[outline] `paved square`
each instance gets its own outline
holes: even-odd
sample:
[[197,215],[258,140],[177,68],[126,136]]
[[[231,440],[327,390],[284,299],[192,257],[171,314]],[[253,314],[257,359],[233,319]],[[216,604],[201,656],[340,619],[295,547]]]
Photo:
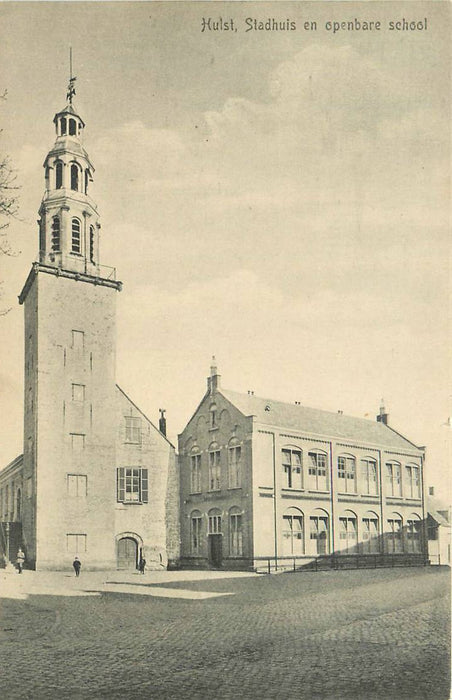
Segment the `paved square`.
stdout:
[[145,575],[85,572],[78,580],[68,573],[12,575],[1,580],[0,656],[1,660],[0,695],[6,700],[79,698],[228,699],[335,699],[395,700],[408,699],[449,700],[449,670],[449,569],[430,568],[288,573],[270,576],[205,572],[151,572]]

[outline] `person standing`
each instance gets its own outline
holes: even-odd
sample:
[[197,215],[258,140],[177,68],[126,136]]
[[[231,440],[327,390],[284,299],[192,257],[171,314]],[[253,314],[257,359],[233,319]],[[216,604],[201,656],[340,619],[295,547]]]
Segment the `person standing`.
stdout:
[[139,570],[141,574],[144,574],[145,572],[146,561],[144,557],[141,557],[139,563]]
[[76,556],[73,562],[73,569],[74,567],[76,577],[79,577],[81,567],[81,563],[78,557]]
[[19,575],[20,574],[22,573],[25,560],[25,556],[23,551],[20,546],[19,549],[17,553],[16,562],[18,570]]

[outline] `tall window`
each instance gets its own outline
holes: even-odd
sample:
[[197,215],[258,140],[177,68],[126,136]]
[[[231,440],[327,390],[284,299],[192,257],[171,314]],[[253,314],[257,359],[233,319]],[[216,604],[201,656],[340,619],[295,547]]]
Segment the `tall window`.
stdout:
[[356,461],[354,457],[345,455],[343,456],[339,456],[337,466],[338,470],[339,488],[340,491],[348,493],[356,493]]
[[87,497],[87,475],[81,474],[67,474],[67,492],[69,496],[74,497]]
[[88,193],[89,175],[89,171],[87,170],[86,169],[84,174],[85,180],[85,191],[86,195]]
[[58,216],[52,217],[51,234],[51,247],[52,251],[56,252],[60,251],[61,242],[60,237],[60,220]]
[[309,488],[317,490],[327,490],[327,456],[325,453],[315,452],[309,452],[308,456],[309,460],[308,474],[309,478]]
[[229,488],[237,488],[241,486],[241,446],[232,444],[228,449],[228,482]]
[[387,487],[387,494],[390,496],[402,496],[401,471],[401,464],[394,462],[386,463]]
[[140,416],[125,416],[125,442],[135,444],[141,444],[142,438],[142,434],[141,430],[142,422]]
[[368,513],[362,520],[362,549],[363,553],[375,553],[379,552],[379,539],[378,518],[376,514],[372,513]]
[[320,555],[329,553],[329,542],[328,519],[328,515],[319,515],[310,516],[310,540],[315,542],[314,549],[314,553]]
[[213,448],[209,453],[209,490],[219,490],[221,486],[220,477],[221,479],[220,466],[220,449]]
[[83,402],[85,399],[85,385],[77,384],[72,384],[72,400],[76,402]]
[[284,479],[283,484],[285,488],[292,488],[301,489],[303,485],[302,480],[302,462],[301,451],[287,448],[282,449],[282,462]]
[[373,495],[378,495],[377,467],[377,464],[375,460],[369,458],[361,459],[361,474],[362,490],[364,494]]
[[387,545],[388,553],[399,553],[403,551],[402,528],[402,518],[397,513],[387,519]]
[[201,455],[198,451],[190,456],[190,465],[191,469],[190,474],[190,493],[200,493],[202,489],[201,486]]
[[208,515],[208,534],[222,534],[222,523],[221,512],[217,509],[212,509]]
[[76,453],[81,452],[85,447],[85,434],[73,434],[72,432],[71,437],[72,451]]
[[91,225],[89,229],[89,254],[90,262],[94,264],[94,226]]
[[69,119],[69,135],[76,135],[76,122],[73,118]]
[[67,552],[71,554],[79,554],[87,552],[87,534],[80,534],[66,534],[67,544]]
[[200,554],[201,550],[202,516],[201,511],[196,510],[191,513],[191,553],[195,555]]
[[79,170],[78,166],[74,163],[72,163],[71,166],[70,170],[71,178],[71,189],[75,191],[78,191],[79,187]]
[[66,134],[67,128],[67,121],[65,117],[64,116],[61,120],[61,134],[64,135]]
[[345,516],[339,518],[339,533],[341,549],[344,552],[351,552],[356,551],[357,541],[358,541],[357,526],[357,519],[355,514],[348,510],[344,515]]
[[72,330],[72,348],[79,351],[84,349],[84,331],[76,330]]
[[210,428],[214,428],[218,427],[217,414],[217,408],[215,404],[210,405]]
[[418,466],[413,466],[409,465],[405,467],[405,474],[406,478],[405,481],[406,489],[405,496],[413,498],[420,498],[421,494],[420,489],[420,470]]
[[63,187],[63,165],[62,161],[57,161],[55,165],[56,181],[56,189],[59,189]]
[[283,527],[282,531],[283,543],[283,555],[300,555],[304,554],[303,514],[296,508],[289,508],[287,512],[283,516]]
[[73,218],[72,221],[72,252],[81,254],[81,226],[80,222],[77,218]]
[[412,553],[419,553],[421,550],[420,536],[421,534],[421,519],[416,515],[407,520],[406,529],[406,551]]
[[148,503],[148,469],[136,468],[117,468],[117,501],[125,503]]
[[230,554],[233,556],[242,556],[243,552],[243,530],[242,513],[238,507],[234,507],[230,509],[229,516],[229,521],[230,525],[229,529],[230,535]]

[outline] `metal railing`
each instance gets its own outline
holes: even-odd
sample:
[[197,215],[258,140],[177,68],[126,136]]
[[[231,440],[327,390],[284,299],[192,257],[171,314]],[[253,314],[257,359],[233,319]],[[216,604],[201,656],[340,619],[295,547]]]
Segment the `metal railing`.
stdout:
[[[376,554],[343,555],[299,556],[284,556],[276,558],[272,557],[254,557],[254,570],[269,573],[273,571],[311,571],[378,568],[413,567],[428,566],[430,561],[423,553],[415,554],[409,553],[387,554],[376,553]],[[257,562],[262,562],[262,566],[256,565]]]

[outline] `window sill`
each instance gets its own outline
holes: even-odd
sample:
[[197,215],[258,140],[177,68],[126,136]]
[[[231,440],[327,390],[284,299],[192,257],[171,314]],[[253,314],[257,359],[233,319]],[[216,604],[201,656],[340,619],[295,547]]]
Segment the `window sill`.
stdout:
[[338,491],[338,496],[343,496],[347,497],[358,498],[359,496],[359,494],[355,492],[344,492]]
[[76,257],[82,258],[84,257],[82,253],[78,253],[74,251],[70,251],[69,254]]
[[227,490],[238,490],[242,489],[242,486],[228,486]]
[[202,493],[202,491],[200,490],[198,491],[191,491],[189,492],[189,496],[196,495],[201,495]]
[[216,488],[218,489],[208,489],[207,493],[217,493],[221,492],[222,489],[220,488]]
[[117,502],[119,505],[128,506],[145,505],[145,502],[139,501],[119,501]]
[[285,487],[281,487],[281,491],[289,493],[304,493],[305,491],[305,489],[303,488],[299,488],[284,486]]
[[322,490],[312,489],[308,489],[308,493],[325,494],[330,495],[331,492],[328,490]]
[[141,446],[142,444],[142,442],[138,442],[124,441],[123,445],[130,445]]
[[213,432],[219,430],[219,426],[214,426],[216,427],[209,427],[209,432]]

